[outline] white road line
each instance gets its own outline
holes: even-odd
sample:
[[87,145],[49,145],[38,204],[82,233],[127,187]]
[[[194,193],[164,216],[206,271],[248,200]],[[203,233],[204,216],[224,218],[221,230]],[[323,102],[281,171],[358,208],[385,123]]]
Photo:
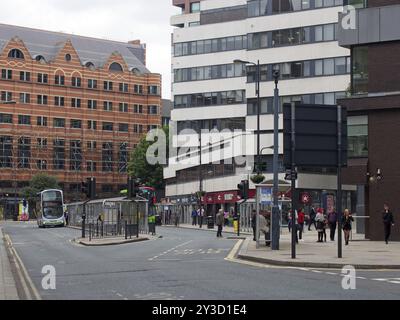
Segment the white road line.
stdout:
[[188,241],[184,243],[174,247],[165,252],[153,257],[149,259],[149,261],[153,261],[158,258],[167,254],[172,251],[173,251],[190,243],[194,241],[193,240],[189,240],[191,241]]
[[381,279],[375,278],[377,279],[370,279],[374,281],[379,281],[383,282],[389,280],[387,279]]
[[356,278],[358,279],[367,280],[367,278],[358,276]]
[[400,284],[400,281],[388,281],[389,283],[396,284]]

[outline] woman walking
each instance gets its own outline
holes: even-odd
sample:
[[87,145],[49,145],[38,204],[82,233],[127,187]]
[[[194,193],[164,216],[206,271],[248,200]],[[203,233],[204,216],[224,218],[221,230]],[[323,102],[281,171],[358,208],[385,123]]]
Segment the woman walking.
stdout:
[[344,214],[342,222],[342,227],[344,232],[345,240],[345,245],[348,245],[349,243],[350,233],[352,229],[352,223],[354,220],[354,219],[350,213],[350,212],[347,208],[344,212]]
[[325,231],[325,217],[323,213],[323,209],[321,208],[320,207],[317,211],[317,214],[315,218],[317,228],[318,236],[318,241],[316,242],[323,242],[324,235]]

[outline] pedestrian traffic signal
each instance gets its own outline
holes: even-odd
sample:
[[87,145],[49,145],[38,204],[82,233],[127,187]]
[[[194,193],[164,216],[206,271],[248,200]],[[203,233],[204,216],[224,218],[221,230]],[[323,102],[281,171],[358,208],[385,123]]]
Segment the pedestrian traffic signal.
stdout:
[[240,184],[238,184],[238,194],[241,198],[242,199],[246,200],[249,199],[249,184],[248,180],[242,180]]
[[134,177],[128,177],[128,198],[131,199],[136,198],[139,193],[139,187]]

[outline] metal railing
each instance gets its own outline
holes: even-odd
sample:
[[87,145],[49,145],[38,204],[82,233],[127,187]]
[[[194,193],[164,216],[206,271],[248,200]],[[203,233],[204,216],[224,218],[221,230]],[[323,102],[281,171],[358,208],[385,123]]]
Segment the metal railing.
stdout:
[[69,220],[69,225],[83,228],[83,213],[85,208],[86,217],[84,226],[86,235],[88,235],[90,241],[95,238],[120,237],[130,238],[133,236],[137,237],[141,234],[149,234],[148,213],[148,201],[143,199],[130,200],[123,198],[115,198],[113,199],[106,199],[89,201],[86,204],[82,202],[67,204],[67,208]]

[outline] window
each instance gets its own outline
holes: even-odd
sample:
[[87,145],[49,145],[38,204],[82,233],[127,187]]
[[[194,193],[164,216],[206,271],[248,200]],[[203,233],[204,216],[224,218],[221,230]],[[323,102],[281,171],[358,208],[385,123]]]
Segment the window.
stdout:
[[47,124],[47,117],[39,116],[37,118],[37,126],[45,126],[46,128]]
[[120,123],[119,126],[119,131],[122,132],[128,132],[129,128],[129,125],[125,123]]
[[45,149],[47,146],[47,138],[37,138],[37,144],[39,149]]
[[81,99],[77,98],[72,98],[71,101],[71,107],[76,108],[81,108]]
[[97,166],[96,162],[92,161],[88,161],[87,164],[87,171],[90,172],[96,172],[97,170]]
[[82,127],[82,121],[77,119],[71,119],[70,122],[70,127],[73,129],[81,129]]
[[12,168],[13,160],[13,138],[9,136],[0,136],[0,168]]
[[113,89],[113,82],[109,81],[104,81],[104,90],[108,91],[112,91]]
[[141,105],[135,104],[134,107],[134,113],[141,114],[143,113],[143,105]]
[[37,169],[40,170],[47,170],[47,161],[42,159],[43,160],[37,160]]
[[53,143],[54,145],[53,152],[54,150],[54,159],[53,157],[54,170],[65,170],[65,140],[57,139],[55,139]]
[[65,76],[61,75],[55,75],[55,84],[58,85],[63,85],[61,86],[65,85]]
[[68,62],[69,62],[73,59],[72,58],[70,54],[66,54],[65,56],[65,60]]
[[88,129],[91,130],[96,130],[97,128],[97,122],[93,120],[89,120],[87,121]]
[[88,79],[88,88],[91,89],[97,89],[97,80],[92,79]]
[[42,105],[47,105],[48,103],[48,97],[45,95],[38,95],[37,98],[37,104]]
[[119,91],[121,92],[128,93],[129,91],[129,85],[126,83],[120,83],[119,86]]
[[12,92],[5,91],[1,91],[1,101],[4,102],[11,102],[12,100]]
[[87,148],[92,151],[97,149],[97,142],[95,141],[88,141],[87,144]]
[[103,122],[103,131],[113,131],[113,123],[109,122]]
[[335,58],[335,74],[346,74],[347,72],[347,62],[345,57],[341,57],[339,58]]
[[190,95],[174,96],[175,108],[197,107],[206,106],[217,105],[236,104],[240,104],[244,102],[245,98],[245,94],[244,90],[232,90],[234,91],[223,92],[203,93],[199,93]]
[[97,101],[95,100],[88,100],[88,109],[94,110],[97,109]]
[[113,170],[113,146],[112,142],[105,142],[107,143],[103,143],[102,158],[102,171],[105,172],[112,172]]
[[9,58],[20,59],[24,59],[24,55],[21,50],[17,49],[13,49],[9,52],[8,56]]
[[12,114],[8,114],[0,113],[0,123],[5,124],[12,124]]
[[200,12],[200,2],[192,2],[194,3],[190,3],[190,13],[195,13]]
[[148,94],[151,95],[159,95],[159,87],[157,86],[151,85],[153,86],[148,86]]
[[103,109],[106,111],[112,111],[113,108],[112,103],[113,102],[108,101],[104,101],[103,105]]
[[81,83],[82,81],[80,77],[72,77],[72,86],[75,87],[81,87]]
[[357,46],[352,49],[352,81],[353,86],[352,90],[353,94],[360,94],[368,92],[369,76],[368,63],[369,65],[368,56],[368,46]]
[[134,124],[133,129],[134,127],[134,133],[143,133],[143,125],[139,124]]
[[56,128],[64,128],[65,126],[65,119],[59,118],[54,118],[53,121],[53,126]]
[[31,148],[31,138],[21,137],[18,141],[18,168],[30,168]]
[[143,85],[134,85],[134,93],[137,94],[143,94]]
[[334,62],[336,60],[332,59],[324,59],[324,75],[333,75],[335,71]]
[[128,161],[129,157],[128,148],[128,143],[126,142],[124,142],[120,144],[119,149],[118,160],[119,164],[118,165],[119,171],[120,173],[124,173],[127,172]]
[[31,125],[31,116],[27,115],[19,115],[18,118],[18,124],[21,125]]
[[119,111],[122,112],[127,113],[128,111],[128,103],[119,103]]
[[30,102],[30,94],[28,93],[20,93],[20,103],[25,104],[29,104]]
[[324,35],[324,41],[331,41],[335,40],[335,33],[334,35],[335,30],[335,26],[332,24],[328,24],[330,25],[324,25],[323,29]]
[[54,102],[55,106],[64,106],[65,104],[65,98],[63,97],[58,96],[54,97]]
[[20,71],[20,81],[29,82],[31,78],[30,77],[31,73],[30,75],[30,72],[22,71]]
[[368,157],[368,116],[349,116],[348,119],[348,154],[349,158]]
[[157,115],[158,113],[158,111],[159,107],[155,105],[149,105],[148,108],[148,114],[153,115]]
[[3,80],[12,80],[12,70],[6,69],[2,69],[2,76],[1,76]]
[[323,60],[316,60],[315,63],[315,74],[316,76],[320,76],[323,75]]
[[117,72],[123,72],[123,68],[122,67],[119,63],[115,62],[114,62],[110,65],[109,69],[110,71]]
[[39,83],[46,84],[48,83],[48,76],[47,74],[39,73],[38,74],[38,78],[37,82]]

